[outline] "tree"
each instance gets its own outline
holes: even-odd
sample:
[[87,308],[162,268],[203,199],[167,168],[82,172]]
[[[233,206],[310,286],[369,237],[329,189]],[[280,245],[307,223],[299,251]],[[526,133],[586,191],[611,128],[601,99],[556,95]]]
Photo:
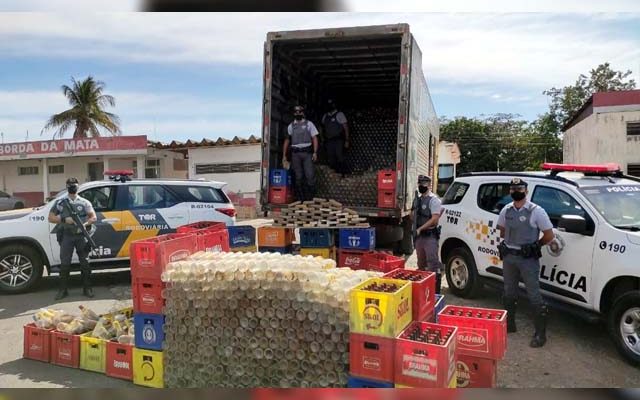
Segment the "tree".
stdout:
[[108,106],[115,106],[115,100],[113,96],[102,94],[106,85],[90,76],[84,80],[79,82],[72,78],[72,87],[65,85],[61,87],[64,95],[68,100],[71,108],[58,114],[51,116],[43,130],[58,129],[54,134],[54,138],[62,138],[67,130],[73,125],[76,125],[72,138],[101,137],[98,127],[102,128],[112,135],[120,135],[119,119],[116,115],[105,111],[104,108]]

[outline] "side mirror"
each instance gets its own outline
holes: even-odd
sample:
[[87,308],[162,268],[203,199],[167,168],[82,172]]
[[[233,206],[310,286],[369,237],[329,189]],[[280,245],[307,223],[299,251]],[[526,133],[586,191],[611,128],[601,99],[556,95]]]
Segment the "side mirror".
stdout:
[[579,234],[585,234],[587,230],[587,222],[583,217],[575,215],[562,215],[558,223],[558,229],[565,232]]

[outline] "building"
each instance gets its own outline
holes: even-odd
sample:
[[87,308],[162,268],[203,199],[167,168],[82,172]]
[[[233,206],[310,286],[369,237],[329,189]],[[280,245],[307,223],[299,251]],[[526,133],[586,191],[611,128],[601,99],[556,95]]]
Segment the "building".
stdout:
[[188,171],[184,153],[157,148],[148,142],[145,135],[138,136],[122,136],[79,139],[68,139],[0,144],[0,186],[4,192],[10,193],[25,200],[25,207],[37,206],[44,203],[48,197],[57,193],[65,187],[65,182],[68,177],[76,177],[80,182],[84,182],[103,179],[104,172],[110,170],[134,170],[134,175],[139,178],[186,178]]
[[460,162],[460,158],[461,156],[459,147],[456,143],[441,141],[439,143],[437,159],[438,163],[437,188],[436,189],[438,195],[443,196],[447,189],[454,180],[457,174],[457,166]]
[[620,164],[626,173],[630,175],[640,176],[640,89],[630,91],[606,92],[595,93],[569,121],[564,125],[563,154],[564,163],[571,163],[588,164],[614,162]]

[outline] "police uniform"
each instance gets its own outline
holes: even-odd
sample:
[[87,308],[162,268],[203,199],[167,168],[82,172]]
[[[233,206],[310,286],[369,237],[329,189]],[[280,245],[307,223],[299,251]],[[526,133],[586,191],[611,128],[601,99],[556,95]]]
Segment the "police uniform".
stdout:
[[416,197],[412,209],[414,211],[413,226],[412,230],[415,238],[414,245],[417,255],[418,267],[420,270],[429,271],[436,273],[436,293],[440,292],[441,273],[443,265],[440,260],[438,252],[439,248],[439,228],[423,229],[419,236],[416,229],[423,225],[432,218],[433,214],[441,214],[442,205],[441,201],[436,195],[429,191],[429,192]]
[[337,172],[344,174],[346,171],[344,163],[344,153],[345,137],[344,126],[347,122],[346,116],[341,112],[335,110],[324,115],[322,120],[327,156],[328,165]]
[[315,195],[315,170],[312,157],[313,155],[313,145],[312,138],[318,135],[317,129],[313,123],[305,119],[298,121],[293,121],[288,127],[288,135],[290,136],[292,153],[291,162],[295,177],[296,193],[298,200],[311,200]]

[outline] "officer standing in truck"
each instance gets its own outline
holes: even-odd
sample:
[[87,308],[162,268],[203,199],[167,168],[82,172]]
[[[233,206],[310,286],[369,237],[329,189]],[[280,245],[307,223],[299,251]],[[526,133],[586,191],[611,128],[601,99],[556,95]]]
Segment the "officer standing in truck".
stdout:
[[344,150],[349,148],[350,143],[348,122],[344,113],[338,110],[337,105],[334,100],[329,99],[327,103],[327,112],[322,118],[322,129],[327,155],[328,164],[336,172],[344,175],[346,171],[344,156]]
[[[504,305],[507,312],[507,332],[517,332],[515,320],[520,276],[524,282],[530,302],[534,310],[534,325],[535,331],[529,346],[535,348],[542,347],[546,342],[546,323],[548,311],[541,295],[539,282],[540,268],[541,247],[554,241],[553,226],[545,210],[541,207],[527,200],[528,184],[523,180],[516,177],[510,181],[510,192],[513,202],[505,206],[500,212],[497,224],[503,240],[498,247],[503,264],[504,292]],[[540,231],[543,235],[540,239]]]
[[442,264],[439,257],[439,244],[440,232],[439,221],[442,210],[442,205],[441,201],[431,190],[432,181],[430,177],[421,174],[418,178],[418,188],[419,196],[416,196],[412,208],[412,218],[413,226],[414,246],[416,250],[418,265],[418,269],[425,271],[430,271],[436,273],[436,294],[440,293]]
[[[83,294],[90,298],[94,297],[90,279],[91,272],[88,259],[90,250],[86,239],[82,232],[74,222],[68,207],[72,208],[83,222],[87,228],[97,220],[92,204],[87,200],[77,195],[79,184],[77,178],[70,178],[66,181],[67,195],[57,201],[50,211],[48,218],[50,223],[58,224],[59,236],[61,266],[60,267],[60,285],[55,300],[60,300],[68,296],[68,285],[70,277],[71,261],[75,248],[80,263],[83,288]],[[68,206],[63,203],[68,201]]]
[[318,145],[318,130],[312,122],[305,119],[305,109],[300,105],[294,106],[294,121],[288,126],[287,130],[288,134],[284,142],[283,153],[283,165],[287,165],[287,156],[290,144],[291,146],[291,163],[295,176],[296,196],[298,200],[312,200],[315,196],[316,184],[314,163],[317,161]]

